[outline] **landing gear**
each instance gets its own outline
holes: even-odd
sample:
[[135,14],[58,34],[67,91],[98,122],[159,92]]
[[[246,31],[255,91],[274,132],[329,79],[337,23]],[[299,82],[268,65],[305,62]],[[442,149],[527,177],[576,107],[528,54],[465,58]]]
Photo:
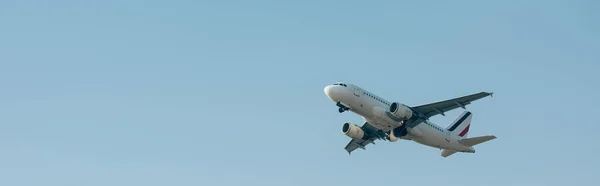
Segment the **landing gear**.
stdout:
[[407,135],[408,133],[407,129],[405,128],[407,127],[402,127],[400,132],[400,136],[402,137]]
[[341,113],[345,112],[346,111],[350,109],[346,107],[339,102],[338,102],[335,104],[339,107],[338,112]]
[[397,137],[402,137],[408,134],[408,132],[405,126],[403,126],[393,129],[394,130],[394,134],[396,134],[399,136]]

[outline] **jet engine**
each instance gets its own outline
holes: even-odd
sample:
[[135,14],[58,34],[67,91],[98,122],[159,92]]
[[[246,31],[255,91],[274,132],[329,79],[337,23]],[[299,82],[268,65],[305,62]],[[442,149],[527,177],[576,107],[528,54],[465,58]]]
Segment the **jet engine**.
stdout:
[[408,107],[406,105],[400,104],[396,102],[393,102],[390,106],[389,110],[392,115],[399,119],[403,120],[407,120],[411,118],[413,114],[412,110]]
[[364,132],[359,126],[349,123],[344,123],[342,127],[342,132],[349,137],[355,139],[362,139],[364,136]]

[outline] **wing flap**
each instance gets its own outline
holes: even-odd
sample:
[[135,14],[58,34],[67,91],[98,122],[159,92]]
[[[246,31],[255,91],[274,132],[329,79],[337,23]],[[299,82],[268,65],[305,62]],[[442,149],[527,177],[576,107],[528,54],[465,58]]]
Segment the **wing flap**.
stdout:
[[365,140],[361,140],[353,139],[349,142],[345,148],[345,150],[349,153],[350,153],[359,148],[364,149],[369,144],[374,142],[372,141],[376,140],[373,138],[372,138]]

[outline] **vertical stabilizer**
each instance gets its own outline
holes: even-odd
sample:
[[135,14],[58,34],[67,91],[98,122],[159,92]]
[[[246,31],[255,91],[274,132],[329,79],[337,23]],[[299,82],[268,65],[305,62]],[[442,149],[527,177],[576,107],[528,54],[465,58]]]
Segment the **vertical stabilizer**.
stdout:
[[[457,118],[445,129],[449,131],[452,138],[458,140],[458,144],[459,143],[470,149],[466,151],[462,150],[459,152],[470,152],[475,153],[473,146],[492,140],[497,137],[492,135],[483,136],[468,138],[468,134],[471,123],[471,121],[473,114],[469,111],[465,111],[457,117]],[[456,150],[444,149],[440,156],[447,157],[457,152]]]
[[468,135],[469,130],[473,114],[469,111],[465,111],[455,119],[446,129],[450,131],[451,135],[456,136],[461,139],[467,137]]

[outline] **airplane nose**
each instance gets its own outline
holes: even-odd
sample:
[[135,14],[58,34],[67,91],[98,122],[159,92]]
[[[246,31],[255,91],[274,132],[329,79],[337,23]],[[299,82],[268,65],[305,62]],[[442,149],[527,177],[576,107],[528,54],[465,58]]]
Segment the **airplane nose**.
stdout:
[[333,86],[331,85],[327,86],[324,88],[324,90],[325,94],[330,98],[332,97],[333,93],[332,94],[333,90]]

